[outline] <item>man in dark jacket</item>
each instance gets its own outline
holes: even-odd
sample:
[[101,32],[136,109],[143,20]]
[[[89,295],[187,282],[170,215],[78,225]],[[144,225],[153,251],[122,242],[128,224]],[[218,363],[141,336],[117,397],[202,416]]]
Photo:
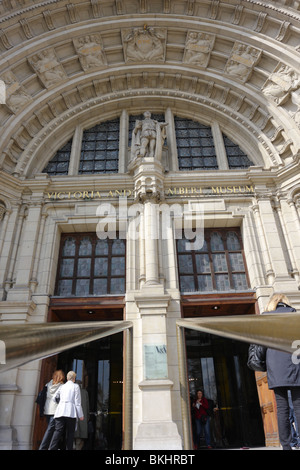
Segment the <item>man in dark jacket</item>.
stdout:
[[[296,418],[298,425],[300,425],[300,365],[293,358],[291,354],[268,348],[266,355],[266,362],[268,385],[269,389],[274,390],[277,407],[277,414],[279,437],[283,450],[291,450],[291,442],[292,438],[289,417],[289,409],[288,390],[291,390],[291,394]],[[294,308],[290,306],[287,297],[282,294],[274,294],[270,300],[264,313],[267,314],[286,313],[297,312]]]

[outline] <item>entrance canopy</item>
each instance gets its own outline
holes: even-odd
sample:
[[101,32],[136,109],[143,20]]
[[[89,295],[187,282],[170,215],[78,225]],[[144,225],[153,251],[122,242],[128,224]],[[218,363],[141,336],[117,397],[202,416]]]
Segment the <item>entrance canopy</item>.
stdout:
[[34,360],[42,359],[49,356],[59,353],[67,349],[111,335],[132,328],[132,322],[126,321],[113,321],[109,322],[77,322],[36,324],[0,325],[0,338],[2,342],[2,363],[0,367],[1,372],[23,365]]
[[[1,372],[23,365],[34,360],[41,359],[56,354],[73,347],[132,328],[132,322],[126,321],[112,321],[108,322],[77,322],[37,324],[0,325],[0,337],[2,348],[2,354],[0,368]],[[295,352],[297,345],[296,341],[300,339],[300,315],[291,312],[291,314],[230,316],[226,317],[209,317],[177,320],[177,327],[188,328],[250,343],[256,343],[291,353]]]
[[250,343],[254,343],[291,353],[295,352],[298,346],[296,342],[298,340],[300,345],[300,314],[290,313],[292,314],[278,314],[250,315],[223,317],[211,317],[187,319],[177,320],[178,327],[188,328],[233,339]]

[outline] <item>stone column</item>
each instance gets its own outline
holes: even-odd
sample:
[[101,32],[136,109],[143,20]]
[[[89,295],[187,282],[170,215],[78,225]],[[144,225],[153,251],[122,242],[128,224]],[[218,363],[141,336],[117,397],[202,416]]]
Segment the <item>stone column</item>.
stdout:
[[[134,379],[134,396],[139,408],[135,415],[135,424],[136,432],[134,436],[133,448],[137,450],[146,449],[182,449],[182,440],[173,417],[172,402],[172,392],[174,388],[174,381],[169,378],[173,371],[170,359],[173,354],[177,355],[170,340],[170,324],[176,320],[173,311],[172,318],[168,318],[171,296],[165,289],[164,284],[160,280],[161,267],[158,261],[163,258],[159,255],[159,237],[160,215],[159,206],[163,198],[163,168],[160,162],[153,157],[139,158],[131,162],[130,169],[134,174],[136,201],[143,205],[143,213],[141,219],[139,247],[141,257],[139,278],[140,282],[140,290],[133,293],[136,307],[136,319],[134,331],[134,356],[141,366],[137,371],[139,380]],[[170,353],[167,349],[170,344]]]
[[145,238],[144,242],[145,248],[145,270],[146,280],[145,285],[148,286],[155,285],[159,284],[159,277],[158,254],[158,215],[159,217],[157,205],[152,198],[150,198],[145,200],[144,207],[144,230]]
[[258,204],[259,216],[261,221],[261,225],[265,239],[268,256],[275,276],[272,284],[274,291],[287,292],[295,289],[296,285],[295,280],[291,278],[288,271],[285,254],[283,249],[282,242],[279,235],[279,229],[278,224],[276,221],[271,199],[269,196],[258,198]]
[[24,224],[21,237],[19,243],[17,254],[17,259],[15,273],[15,283],[14,288],[9,290],[7,297],[7,301],[29,301],[31,297],[30,287],[30,283],[33,266],[33,263],[39,229],[42,204],[38,202],[29,205],[25,224]]

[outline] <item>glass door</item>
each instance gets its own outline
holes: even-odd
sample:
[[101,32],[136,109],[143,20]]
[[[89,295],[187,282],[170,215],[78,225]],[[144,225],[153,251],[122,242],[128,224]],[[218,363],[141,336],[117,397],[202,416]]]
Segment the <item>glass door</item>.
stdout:
[[80,384],[82,391],[82,401],[85,418],[84,422],[80,422],[75,437],[75,445],[78,450],[120,450],[122,446],[122,402],[123,380],[123,334],[119,333],[69,350],[59,355],[57,367],[66,371],[73,370],[77,373],[76,381]]
[[[259,402],[254,373],[247,366],[247,360],[248,344],[196,331],[186,329],[187,364],[188,368],[189,386],[191,401],[195,398],[197,389],[203,389],[205,397],[213,401],[215,408],[211,420],[211,431],[212,439],[214,447],[253,447],[266,445]],[[192,414],[193,431],[195,425]]]

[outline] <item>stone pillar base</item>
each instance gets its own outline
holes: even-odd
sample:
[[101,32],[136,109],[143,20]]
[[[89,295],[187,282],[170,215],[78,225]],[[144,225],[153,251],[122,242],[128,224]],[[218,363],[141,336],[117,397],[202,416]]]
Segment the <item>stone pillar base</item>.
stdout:
[[134,443],[134,450],[182,450],[182,441],[178,431],[176,423],[173,422],[171,416],[171,401],[170,390],[174,383],[168,379],[161,379],[159,380],[145,380],[140,383],[138,387],[142,390],[143,396],[143,420],[139,425]]
[[169,422],[162,422],[154,423],[156,422],[140,423],[134,444],[134,450],[182,450],[182,443],[176,424],[171,421]]
[[0,436],[1,434],[0,441],[0,450],[13,450],[13,439],[14,431],[12,427],[10,426],[0,426]]

